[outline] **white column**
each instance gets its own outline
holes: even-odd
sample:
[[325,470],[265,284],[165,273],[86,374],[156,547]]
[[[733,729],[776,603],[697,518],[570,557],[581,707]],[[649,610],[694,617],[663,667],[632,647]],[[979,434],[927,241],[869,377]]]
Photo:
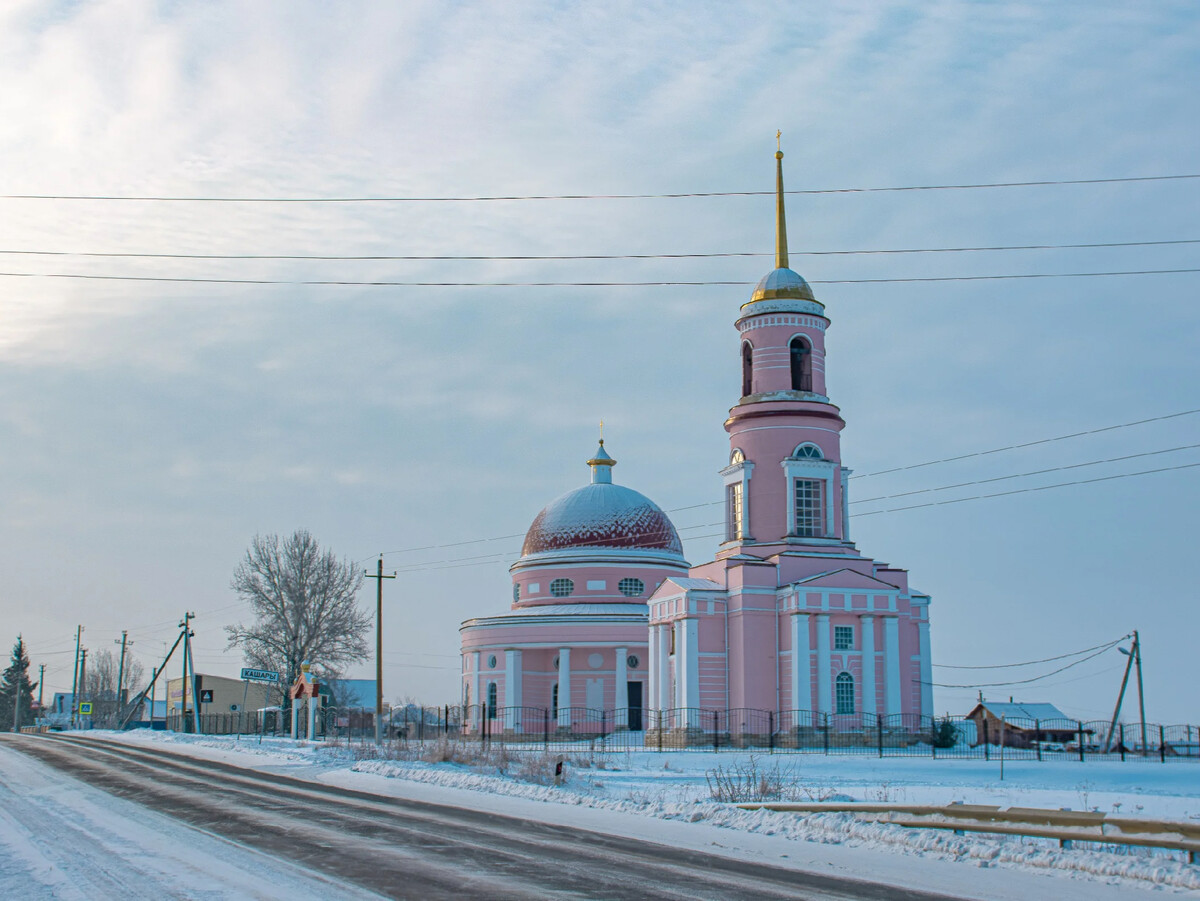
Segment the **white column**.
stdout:
[[830,619],[828,614],[817,614],[816,621],[817,668],[817,708],[820,713],[832,713],[832,691],[830,669],[831,664],[830,655]]
[[791,707],[795,710],[810,710],[812,706],[810,627],[810,616],[804,612],[791,615]]
[[564,647],[559,650],[558,682],[559,686],[558,699],[558,724],[560,726],[571,726],[571,689],[570,648]]
[[865,613],[861,617],[862,691],[862,709],[864,713],[875,714],[879,713],[876,695],[875,624],[875,616]]
[[514,708],[511,713],[507,724],[513,731],[521,731],[522,681],[522,651],[509,649],[505,652],[505,707]]
[[294,741],[298,736],[298,729],[301,709],[303,701],[299,698],[292,698],[292,705],[291,737]]
[[671,707],[680,708],[684,706],[685,686],[685,672],[684,663],[685,639],[683,634],[684,624],[682,620],[675,620],[670,624],[673,631],[674,651],[674,668],[673,693]]
[[613,711],[627,708],[628,704],[627,681],[627,648],[618,646],[615,650],[616,658],[614,696]]
[[676,683],[676,706],[689,709],[685,715],[687,726],[698,725],[696,712],[689,708],[699,708],[699,688],[698,620],[693,617],[675,622],[676,634],[676,650],[675,661]]
[[475,709],[473,716],[473,724],[477,730],[480,726],[479,718],[481,713],[481,706],[486,699],[481,696],[481,653],[477,651],[472,653],[472,680],[471,701]]
[[851,471],[843,467],[841,470],[842,524],[842,540],[846,541],[850,541],[848,487],[848,481]]
[[307,735],[308,740],[313,741],[316,736],[316,715],[319,699],[316,695],[308,697]]
[[659,690],[659,684],[662,678],[662,671],[659,656],[659,634],[661,627],[657,625],[650,625],[649,630],[648,661],[647,659],[648,673],[647,695],[644,700],[645,708],[652,709],[658,707]]
[[920,663],[919,667],[921,683],[921,715],[932,717],[934,713],[933,702],[930,641],[928,621],[919,621],[918,628]]
[[901,678],[899,642],[899,619],[895,616],[887,616],[883,618],[884,626],[885,707],[886,715],[900,714],[901,710]]
[[671,624],[663,624],[658,627],[658,642],[656,651],[659,663],[659,674],[658,693],[655,697],[655,706],[661,710],[669,709],[672,705],[671,701],[672,697],[671,682],[670,656]]

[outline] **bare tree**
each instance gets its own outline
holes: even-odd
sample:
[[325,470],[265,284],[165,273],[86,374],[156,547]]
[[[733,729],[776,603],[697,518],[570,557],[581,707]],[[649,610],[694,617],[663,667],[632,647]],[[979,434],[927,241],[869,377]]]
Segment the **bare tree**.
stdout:
[[119,688],[141,683],[144,673],[143,665],[130,652],[126,653],[123,677],[124,685],[118,688],[117,681],[120,670],[118,655],[106,649],[89,655],[84,682],[81,692],[81,700],[90,701],[93,705],[92,722],[99,727],[112,726],[120,711]]
[[356,607],[356,596],[363,583],[363,572],[348,560],[338,560],[332,551],[322,549],[310,533],[300,529],[284,540],[279,535],[256,536],[234,573],[231,586],[239,596],[248,602],[256,621],[251,625],[227,625],[228,648],[239,647],[248,666],[278,671],[286,677],[284,688],[298,677],[301,663],[308,662],[325,677],[336,677],[345,665],[367,659],[370,648],[368,638],[374,619]]

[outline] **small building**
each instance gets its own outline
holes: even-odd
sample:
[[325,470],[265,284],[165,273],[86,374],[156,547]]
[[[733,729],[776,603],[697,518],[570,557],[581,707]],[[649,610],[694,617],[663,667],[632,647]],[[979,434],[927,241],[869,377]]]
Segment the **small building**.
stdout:
[[[214,714],[235,714],[241,711],[255,711],[277,703],[277,689],[274,685],[206,674],[196,674],[195,680],[200,699],[199,713],[203,716]],[[192,715],[192,690],[183,677],[167,680],[167,716],[172,728],[176,728],[180,714]]]
[[[965,717],[975,724],[975,745],[987,744],[1021,748],[1035,747],[1035,743],[1067,744],[1079,741],[1080,722],[1070,718],[1053,704],[1042,702],[996,702],[980,701]],[[1082,728],[1085,735],[1093,735],[1094,729]]]

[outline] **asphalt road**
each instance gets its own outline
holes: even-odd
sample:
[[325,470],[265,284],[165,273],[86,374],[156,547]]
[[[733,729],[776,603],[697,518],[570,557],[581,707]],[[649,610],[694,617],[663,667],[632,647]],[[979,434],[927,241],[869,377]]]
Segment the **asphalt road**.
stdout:
[[857,899],[861,901],[948,901],[948,896],[769,866],[644,841],[458,808],[383,797],[207,761],[201,762],[158,749],[143,749],[96,739],[49,735],[5,735],[7,745],[103,790],[161,812],[198,828],[389,897],[421,899],[521,899],[566,898],[609,899]]

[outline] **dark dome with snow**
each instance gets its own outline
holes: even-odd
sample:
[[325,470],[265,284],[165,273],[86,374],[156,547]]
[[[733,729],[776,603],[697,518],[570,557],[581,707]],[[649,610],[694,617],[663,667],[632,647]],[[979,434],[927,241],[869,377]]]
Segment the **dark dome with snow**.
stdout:
[[541,511],[534,520],[525,537],[522,555],[572,548],[617,548],[657,550],[682,555],[682,545],[675,528],[665,513],[651,500],[635,490],[611,483],[600,482],[583,486],[559,497]]

